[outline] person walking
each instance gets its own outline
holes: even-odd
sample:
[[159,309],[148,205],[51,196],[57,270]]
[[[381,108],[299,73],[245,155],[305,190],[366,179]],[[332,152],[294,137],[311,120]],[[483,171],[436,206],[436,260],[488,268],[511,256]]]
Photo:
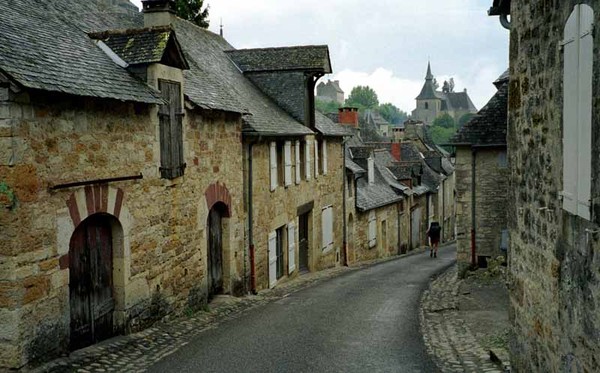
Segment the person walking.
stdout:
[[437,253],[440,239],[441,227],[438,222],[432,222],[429,228],[426,233],[429,238],[430,244],[430,257],[438,258],[437,257]]

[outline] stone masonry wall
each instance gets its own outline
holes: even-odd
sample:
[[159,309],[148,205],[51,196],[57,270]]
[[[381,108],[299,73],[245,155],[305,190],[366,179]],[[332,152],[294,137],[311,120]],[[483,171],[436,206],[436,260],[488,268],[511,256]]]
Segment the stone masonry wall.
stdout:
[[593,101],[592,120],[593,125],[592,186],[593,220],[589,222],[564,212],[559,193],[563,187],[562,151],[563,55],[560,44],[565,24],[576,3],[586,3],[593,7],[596,25],[600,23],[600,3],[596,1],[523,0],[513,1],[511,13],[512,27],[510,34],[510,71],[508,152],[511,172],[509,223],[510,237],[509,259],[510,277],[510,319],[513,325],[513,336],[511,341],[512,365],[516,372],[595,372],[600,370],[600,271],[598,223],[600,184],[600,158],[600,65],[598,58],[600,51],[600,28],[593,29],[594,45]]
[[[362,212],[356,212],[353,217],[353,222],[352,227],[353,231],[350,235],[353,237],[352,252],[349,254],[352,262],[357,262],[393,256],[399,254],[398,245],[398,208],[396,204],[392,204],[374,210],[376,215],[377,223],[377,245],[372,248],[369,247],[368,232],[370,211]],[[385,225],[386,236],[385,241],[383,233]]]
[[459,276],[463,276],[465,272],[469,267],[471,263],[471,240],[472,218],[472,196],[471,192],[472,184],[472,153],[470,147],[457,147],[456,154],[455,174],[456,176],[456,191],[457,195],[456,202],[456,226],[457,256],[458,270]]
[[[150,106],[107,101],[39,94],[32,97],[22,94],[0,103],[0,183],[11,197],[0,208],[0,361],[0,367],[18,367],[32,360],[49,357],[67,349],[69,332],[69,277],[68,262],[69,240],[75,228],[68,205],[77,207],[82,220],[88,212],[103,209],[86,203],[86,187],[76,187],[51,191],[52,185],[107,178],[143,175],[141,180],[110,183],[97,189],[108,193],[109,204],[119,205],[120,247],[114,247],[114,294],[116,303],[115,320],[119,331],[136,330],[166,314],[196,307],[206,301],[206,285],[207,207],[205,193],[209,185],[217,183],[226,187],[231,197],[231,218],[226,220],[225,254],[226,290],[231,291],[241,282],[242,274],[244,209],[242,203],[242,154],[240,117],[208,112],[187,112],[184,121],[185,176],[171,181],[159,178],[160,152],[158,142],[158,120]],[[122,206],[115,201],[114,196],[122,196]]]

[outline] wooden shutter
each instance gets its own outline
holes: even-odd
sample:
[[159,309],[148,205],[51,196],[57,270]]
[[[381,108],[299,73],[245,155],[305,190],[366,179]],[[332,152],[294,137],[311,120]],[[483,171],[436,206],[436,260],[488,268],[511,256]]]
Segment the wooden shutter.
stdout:
[[374,211],[370,211],[372,212],[369,214],[368,231],[368,235],[369,247],[371,248],[375,247],[377,242],[376,237],[376,215]]
[[293,273],[296,267],[295,260],[296,235],[295,234],[295,223],[291,221],[288,225],[288,274]]
[[178,177],[183,176],[185,167],[183,151],[183,131],[182,127],[183,113],[183,108],[181,98],[181,83],[159,80],[159,89],[163,98],[166,103],[159,106],[159,121],[161,164],[160,169],[161,177],[171,179]]
[[323,170],[323,174],[326,175],[327,175],[328,171],[327,162],[328,164],[327,149],[327,141],[324,139],[323,138],[322,145],[322,156]]
[[322,249],[325,250],[329,248],[333,243],[333,210],[331,206],[322,209]]
[[285,165],[284,174],[284,182],[285,186],[288,186],[292,184],[292,162],[291,145],[291,141],[286,141],[284,144],[284,167]]
[[311,157],[310,153],[311,143],[310,141],[306,141],[305,146],[305,158],[306,156],[305,165],[305,172],[306,180],[310,180],[311,178]]
[[298,140],[295,143],[295,165],[296,163],[295,172],[295,178],[296,184],[300,184],[301,180],[301,161],[300,156],[301,152],[300,148],[301,144]]
[[278,168],[277,159],[277,147],[275,142],[271,142],[270,145],[270,190],[273,191],[277,188],[278,182],[278,177],[277,166]]
[[578,43],[578,23],[579,13],[577,8],[569,17],[564,30],[564,60],[563,83],[563,193],[563,208],[567,211],[573,214],[577,213],[576,200],[577,202],[578,152],[577,148],[578,136],[578,67],[579,61]]
[[577,152],[578,156],[577,201],[577,214],[585,219],[590,220],[591,216],[591,186],[592,164],[592,100],[593,52],[594,47],[592,34],[594,21],[594,13],[591,7],[585,4],[579,5],[580,11],[579,34],[579,57],[578,90],[578,108],[579,124]]
[[269,270],[269,288],[273,288],[277,281],[277,233],[274,231],[269,234],[268,239],[268,248]]
[[316,139],[314,144],[315,144],[314,148],[315,154],[315,161],[314,165],[315,171],[315,178],[317,178],[319,174],[319,143]]

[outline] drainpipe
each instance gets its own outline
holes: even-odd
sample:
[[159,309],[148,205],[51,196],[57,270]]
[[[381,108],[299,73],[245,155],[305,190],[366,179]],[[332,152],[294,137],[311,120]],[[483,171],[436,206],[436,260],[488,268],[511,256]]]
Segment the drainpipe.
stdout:
[[347,218],[346,195],[347,197],[345,183],[346,185],[346,156],[345,158],[346,139],[343,139],[342,144],[342,156],[343,162],[342,177],[343,197],[343,201],[342,205],[343,209],[343,245],[344,261],[343,265],[348,267],[349,263],[348,257],[347,236]]
[[472,216],[471,222],[472,226],[471,233],[471,263],[474,268],[477,264],[476,255],[476,150],[474,147],[472,150],[472,163],[471,167],[472,175],[471,189],[472,193],[472,202],[471,200],[472,208],[471,212]]
[[249,219],[248,217],[249,227],[248,235],[249,239],[249,249],[251,278],[250,279],[250,290],[252,294],[257,294],[256,287],[256,279],[255,256],[255,248],[253,238],[253,155],[253,146],[256,142],[252,142],[248,144],[248,211]]

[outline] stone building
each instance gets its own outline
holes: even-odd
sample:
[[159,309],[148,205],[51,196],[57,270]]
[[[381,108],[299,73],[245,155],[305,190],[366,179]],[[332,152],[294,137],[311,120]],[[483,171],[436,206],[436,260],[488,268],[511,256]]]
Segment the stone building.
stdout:
[[442,91],[437,91],[434,81],[434,77],[432,73],[430,64],[428,63],[427,71],[424,85],[420,93],[416,98],[416,107],[412,113],[412,119],[423,122],[430,126],[437,117],[446,113],[453,117],[456,122],[464,115],[470,113],[476,113],[477,111],[468,94],[466,89],[462,92],[455,92],[445,81]]
[[[300,74],[313,82],[330,67],[327,47],[300,47],[286,51],[308,55],[293,58],[299,70],[287,71],[280,83],[293,93],[286,102],[274,100],[268,84],[261,85],[259,80],[282,67],[279,59],[261,75],[250,77],[232,47],[221,37],[175,17],[170,0],[146,0],[143,14],[118,14],[105,11],[103,2],[67,0],[44,2],[22,0],[0,4],[0,259],[0,368],[16,368],[103,340],[117,334],[139,330],[166,315],[202,306],[212,295],[223,293],[237,294],[274,285],[273,278],[291,272],[291,256],[301,266],[301,219],[291,235],[300,241],[286,239],[298,214],[310,213],[305,228],[309,237],[308,269],[313,270],[337,264],[343,238],[337,216],[343,215],[343,153],[340,127],[314,113],[314,103],[297,96],[309,92]],[[303,169],[306,179],[289,186],[289,170]],[[269,250],[274,229],[276,250]],[[275,251],[275,275],[269,264]]]
[[600,204],[600,127],[592,124],[600,121],[600,65],[597,60],[600,43],[600,28],[594,26],[600,22],[600,3],[596,1],[520,1],[494,0],[490,15],[499,15],[504,26],[510,28],[510,77],[508,99],[508,157],[510,184],[508,197],[510,318],[513,328],[511,342],[512,366],[516,372],[600,372],[600,311],[600,262],[597,257],[600,250],[599,220]]
[[506,254],[508,242],[507,200],[509,175],[506,146],[508,83],[508,71],[494,82],[498,91],[483,108],[449,141],[456,148],[457,204],[457,258],[459,269],[459,275],[463,276],[469,267],[485,267],[487,259]]
[[384,118],[377,112],[368,108],[364,113],[363,118],[364,121],[367,122],[370,127],[374,128],[378,131],[379,135],[383,137],[384,139],[388,139],[392,137],[392,130],[393,126]]
[[328,80],[327,83],[322,82],[318,84],[316,89],[317,93],[317,98],[323,101],[334,102],[338,103],[339,105],[343,105],[345,101],[345,95],[339,84],[339,80],[333,80],[335,81]]

